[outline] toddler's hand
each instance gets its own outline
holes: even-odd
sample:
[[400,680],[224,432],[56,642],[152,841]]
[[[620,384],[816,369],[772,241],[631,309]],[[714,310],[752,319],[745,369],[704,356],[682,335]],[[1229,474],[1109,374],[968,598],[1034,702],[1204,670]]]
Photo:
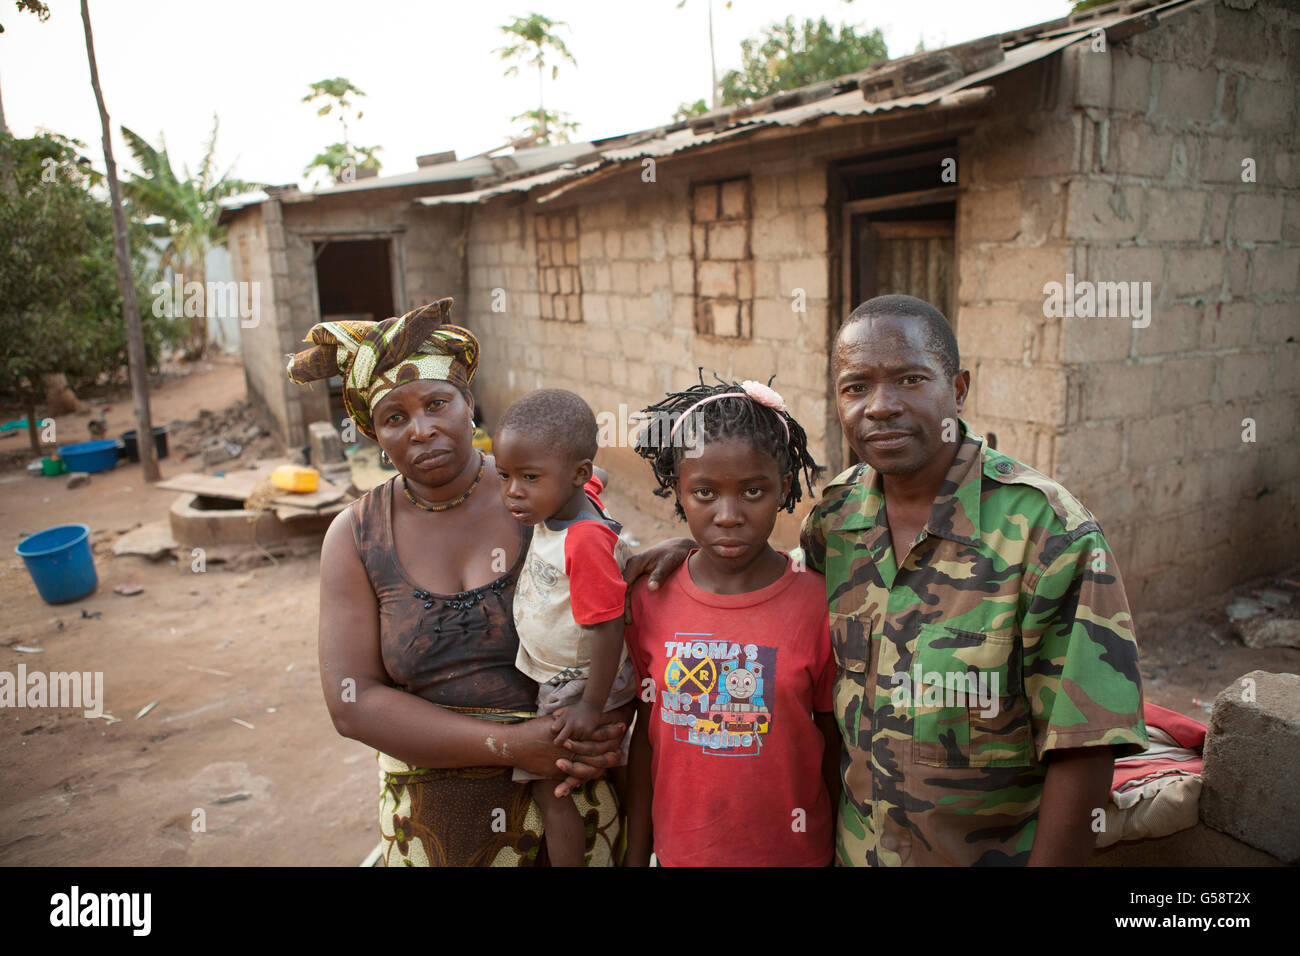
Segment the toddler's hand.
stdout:
[[558,732],[555,741],[555,745],[563,745],[569,738],[588,739],[603,720],[603,711],[598,707],[583,700],[579,701],[565,709],[564,713],[557,715]]

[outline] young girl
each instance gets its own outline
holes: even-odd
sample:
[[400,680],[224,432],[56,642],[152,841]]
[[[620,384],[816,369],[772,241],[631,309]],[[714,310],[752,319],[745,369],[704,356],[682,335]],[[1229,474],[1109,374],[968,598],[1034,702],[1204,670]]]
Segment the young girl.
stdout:
[[653,467],[660,496],[676,495],[676,513],[687,521],[698,547],[657,592],[647,591],[644,577],[633,586],[626,640],[641,686],[628,772],[628,865],[648,865],[652,850],[662,866],[826,866],[833,856],[833,807],[838,804],[840,738],[831,711],[835,665],[830,646],[824,578],[795,564],[767,543],[780,508],[792,512],[801,498],[800,471],[810,486],[821,471],[808,453],[804,431],[788,413],[779,394],[760,383],[706,385],[702,383],[645,410],[652,417],[635,450]]

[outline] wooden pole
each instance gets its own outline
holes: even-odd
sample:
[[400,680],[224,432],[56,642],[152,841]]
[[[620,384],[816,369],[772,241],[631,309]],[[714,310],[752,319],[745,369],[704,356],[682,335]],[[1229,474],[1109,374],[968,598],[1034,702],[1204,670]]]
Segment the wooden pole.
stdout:
[[129,367],[137,429],[137,443],[144,480],[151,482],[162,480],[152,434],[148,392],[148,371],[141,319],[132,269],[129,238],[111,144],[111,126],[99,81],[87,0],[80,0],[91,79],[99,110],[113,221],[115,255],[127,333]]

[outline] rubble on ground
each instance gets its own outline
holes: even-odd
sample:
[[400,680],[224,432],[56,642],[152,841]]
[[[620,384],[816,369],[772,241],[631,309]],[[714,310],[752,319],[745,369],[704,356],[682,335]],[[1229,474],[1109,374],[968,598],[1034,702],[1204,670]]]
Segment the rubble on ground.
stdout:
[[218,413],[202,408],[194,421],[174,420],[167,425],[169,455],[184,461],[194,458],[201,458],[204,467],[220,467],[234,461],[241,463],[280,456],[283,452],[281,444],[257,423],[248,400],[242,400],[233,403]]
[[1233,631],[1247,647],[1254,649],[1279,646],[1300,648],[1300,584],[1284,579],[1272,581],[1271,586],[1253,589],[1247,594],[1235,597],[1225,608]]

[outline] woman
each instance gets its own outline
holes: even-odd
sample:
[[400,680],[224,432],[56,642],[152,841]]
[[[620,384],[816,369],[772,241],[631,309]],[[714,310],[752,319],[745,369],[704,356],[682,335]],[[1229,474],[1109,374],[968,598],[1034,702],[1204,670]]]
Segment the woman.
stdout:
[[472,447],[473,399],[468,387],[478,364],[478,342],[468,330],[443,324],[453,300],[446,298],[384,322],[334,322],[315,325],[307,338],[314,346],[291,359],[288,376],[299,384],[343,374],[345,405],[359,431],[375,440],[399,473],[341,512],[328,531],[322,548],[319,647],[322,686],[333,723],[340,733],[377,748],[381,775],[380,821],[385,865],[531,865],[539,861],[541,819],[526,785],[511,781],[511,768],[564,778],[587,824],[589,865],[612,865],[619,834],[617,804],[608,783],[594,778],[616,762],[629,713],[616,713],[587,740],[555,747],[552,717],[531,720],[537,686],[513,667],[518,643],[510,604],[531,531],[513,520],[502,501],[493,460]]

